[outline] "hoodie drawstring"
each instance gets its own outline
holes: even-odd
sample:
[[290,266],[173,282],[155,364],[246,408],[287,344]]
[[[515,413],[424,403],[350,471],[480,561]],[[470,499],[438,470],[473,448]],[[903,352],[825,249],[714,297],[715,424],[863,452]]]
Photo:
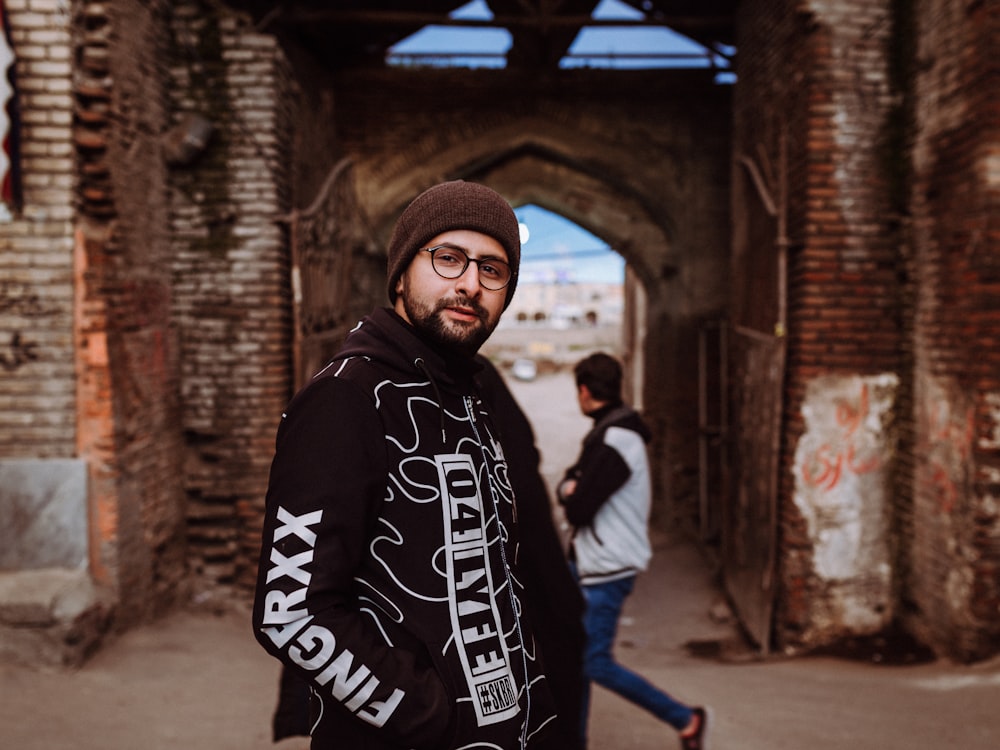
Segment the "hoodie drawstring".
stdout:
[[431,385],[438,403],[439,409],[442,444],[447,443],[445,416],[442,397],[435,379],[432,375],[423,358],[418,357],[414,361],[414,366],[426,376]]

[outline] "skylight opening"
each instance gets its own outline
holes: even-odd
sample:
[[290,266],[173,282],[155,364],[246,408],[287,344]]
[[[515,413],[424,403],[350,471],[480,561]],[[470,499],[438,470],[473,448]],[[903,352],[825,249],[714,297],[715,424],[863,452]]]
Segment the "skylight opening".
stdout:
[[[645,69],[715,69],[717,83],[732,83],[735,79],[729,61],[735,51],[730,49],[712,50],[667,27],[601,26],[583,27],[559,65],[563,68]],[[393,46],[387,54],[387,64],[398,67],[416,66],[429,67],[506,68],[506,55],[512,44],[512,35],[504,28],[429,25]],[[602,0],[591,15],[595,20],[605,22],[621,21],[630,22],[641,21],[645,14],[618,0]],[[451,19],[484,22],[495,20],[485,0],[473,0],[450,14]]]
[[582,67],[628,69],[681,68],[728,68],[728,61],[722,56],[676,32],[665,27],[647,28],[627,28],[585,27],[580,32],[560,63],[561,68],[578,68]]
[[[495,68],[506,68],[506,55],[512,44],[512,36],[506,29],[498,28],[475,27],[471,28],[441,25],[428,25],[390,48],[386,58],[387,65],[399,67],[418,66],[426,67]],[[485,0],[473,0],[449,14],[449,18],[458,20],[491,21],[494,17]]]

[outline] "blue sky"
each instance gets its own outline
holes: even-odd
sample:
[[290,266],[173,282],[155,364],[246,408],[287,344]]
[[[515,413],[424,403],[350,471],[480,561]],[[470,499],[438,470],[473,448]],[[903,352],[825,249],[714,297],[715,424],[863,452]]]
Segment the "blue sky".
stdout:
[[522,225],[522,255],[520,275],[522,282],[543,282],[566,281],[623,283],[625,261],[602,240],[584,229],[556,214],[535,205],[530,204],[515,208],[515,214]]

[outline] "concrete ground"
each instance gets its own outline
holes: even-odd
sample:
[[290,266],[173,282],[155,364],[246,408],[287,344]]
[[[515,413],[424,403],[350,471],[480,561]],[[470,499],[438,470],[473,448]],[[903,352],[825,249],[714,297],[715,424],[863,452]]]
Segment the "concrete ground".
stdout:
[[[845,750],[931,750],[945,747],[966,750],[1000,749],[1000,659],[967,667],[940,662],[902,667],[830,658],[758,659],[743,643],[734,624],[719,616],[725,612],[712,567],[693,544],[679,535],[654,535],[655,560],[627,604],[617,643],[618,659],[688,704],[711,704],[715,718],[711,739],[715,750]],[[275,745],[270,740],[270,722],[277,690],[278,666],[253,640],[245,606],[202,604],[129,632],[107,645],[80,669],[67,671],[0,666],[0,750],[306,750],[309,741],[297,737]],[[546,475],[554,478],[574,456],[587,421],[575,413],[571,378],[563,373],[512,386],[530,415],[545,414],[536,424]],[[590,734],[590,750],[649,750],[678,747],[672,733],[648,714],[604,690],[595,687]],[[555,403],[571,406],[551,417]],[[565,403],[553,395],[566,393]]]

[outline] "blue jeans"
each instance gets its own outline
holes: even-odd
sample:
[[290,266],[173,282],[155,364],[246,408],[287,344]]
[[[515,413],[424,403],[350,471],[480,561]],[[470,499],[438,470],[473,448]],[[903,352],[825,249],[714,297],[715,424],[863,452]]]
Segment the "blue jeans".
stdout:
[[675,700],[637,674],[615,662],[612,650],[617,627],[625,599],[633,591],[635,575],[629,577],[601,584],[581,586],[586,602],[584,621],[587,638],[584,665],[585,684],[581,722],[582,735],[585,739],[590,695],[589,682],[593,681],[647,710],[679,731],[688,725],[693,715],[691,708]]

